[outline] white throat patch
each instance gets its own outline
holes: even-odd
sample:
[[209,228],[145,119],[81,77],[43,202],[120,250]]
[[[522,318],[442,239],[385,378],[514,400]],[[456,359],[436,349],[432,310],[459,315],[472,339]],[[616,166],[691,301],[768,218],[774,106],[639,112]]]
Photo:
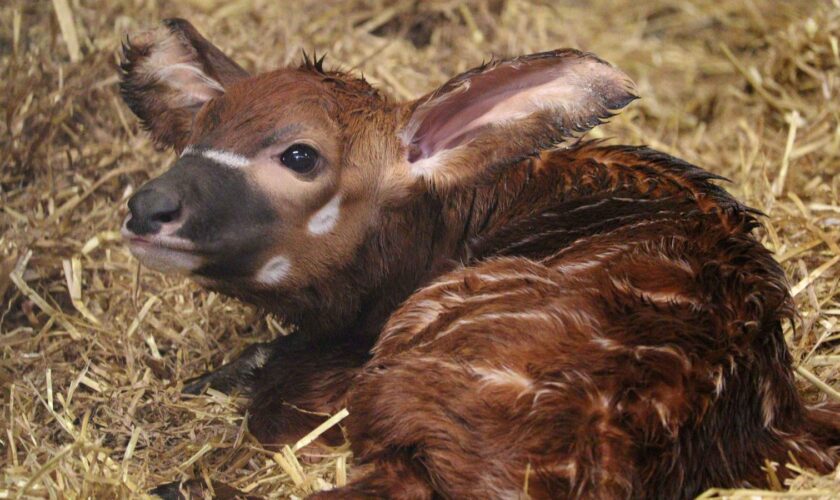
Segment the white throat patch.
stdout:
[[309,232],[315,235],[320,235],[331,231],[335,226],[339,218],[340,212],[341,195],[337,194],[312,216],[309,221],[308,226]]
[[255,280],[260,283],[266,285],[278,285],[288,275],[291,268],[291,263],[288,258],[281,256],[275,256],[267,261],[259,271],[255,274]]
[[211,149],[201,150],[197,150],[191,146],[187,146],[182,152],[181,157],[188,155],[198,155],[227,167],[237,169],[247,167],[251,162],[250,158],[228,151]]

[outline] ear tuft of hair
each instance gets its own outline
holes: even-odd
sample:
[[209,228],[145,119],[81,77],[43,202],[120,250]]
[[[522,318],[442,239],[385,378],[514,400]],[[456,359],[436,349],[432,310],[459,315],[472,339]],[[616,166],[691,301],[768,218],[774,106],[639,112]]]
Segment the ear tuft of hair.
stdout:
[[[153,132],[153,126],[147,115],[142,96],[152,90],[153,83],[135,77],[137,70],[138,62],[149,56],[150,44],[144,43],[139,38],[144,38],[148,35],[144,33],[132,39],[127,33],[122,41],[119,67],[120,71],[120,83],[119,88],[122,99],[133,113],[139,118],[142,128],[149,132]],[[159,145],[156,138],[155,143]]]

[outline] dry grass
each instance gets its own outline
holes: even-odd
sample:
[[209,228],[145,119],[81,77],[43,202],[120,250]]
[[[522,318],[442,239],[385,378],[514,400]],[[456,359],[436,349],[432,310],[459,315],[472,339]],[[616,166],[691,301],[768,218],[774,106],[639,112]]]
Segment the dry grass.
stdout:
[[[173,15],[186,17],[251,70],[262,70],[299,61],[301,48],[329,53],[328,62],[359,72],[400,98],[413,97],[491,55],[517,54],[564,46],[588,49],[621,66],[636,79],[643,99],[595,134],[634,144],[646,143],[732,178],[731,191],[768,214],[762,238],[785,266],[802,316],[799,326],[787,334],[799,367],[802,390],[810,401],[839,396],[840,382],[840,4],[837,0],[766,2],[761,0],[623,1],[436,1],[432,2],[360,0],[324,3],[320,0],[184,0],[162,8],[156,0],[10,0],[0,5],[0,298],[0,401],[0,446],[3,469],[0,497],[120,497],[141,495],[148,487],[184,476],[213,476],[248,490],[274,497],[297,496],[341,479],[348,449],[325,450],[326,460],[304,460],[301,469],[293,452],[276,462],[251,439],[233,400],[218,394],[192,398],[179,395],[179,380],[220,364],[249,343],[277,335],[278,321],[242,304],[203,291],[185,281],[140,269],[116,236],[128,195],[147,179],[167,169],[173,156],[155,151],[117,95],[116,49],[123,34]],[[840,471],[820,478],[806,472],[792,482],[790,496],[840,497]],[[719,491],[709,496],[752,495],[757,492]]]

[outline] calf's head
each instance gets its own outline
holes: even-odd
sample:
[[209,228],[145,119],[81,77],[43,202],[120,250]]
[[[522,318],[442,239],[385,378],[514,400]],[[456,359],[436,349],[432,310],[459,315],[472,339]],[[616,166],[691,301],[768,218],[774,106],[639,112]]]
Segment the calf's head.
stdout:
[[148,267],[190,274],[209,282],[235,283],[257,289],[285,290],[305,286],[345,265],[376,228],[384,210],[398,210],[418,195],[438,195],[486,181],[492,172],[545,149],[568,143],[634,99],[632,83],[623,73],[593,56],[573,50],[559,50],[494,62],[459,75],[428,95],[407,103],[392,102],[363,81],[344,74],[322,70],[320,62],[307,61],[303,65],[252,76],[207,41],[185,20],[166,20],[160,28],[130,38],[124,46],[122,92],[125,100],[159,145],[173,148],[180,156],[169,171],[147,183],[131,197],[123,231],[133,253]]

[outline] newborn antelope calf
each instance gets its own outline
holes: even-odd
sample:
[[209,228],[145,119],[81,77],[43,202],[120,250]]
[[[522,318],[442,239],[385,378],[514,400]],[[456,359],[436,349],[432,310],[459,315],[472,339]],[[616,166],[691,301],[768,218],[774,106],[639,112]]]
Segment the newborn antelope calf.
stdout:
[[[124,44],[122,97],[160,145],[174,149],[180,158],[169,170],[134,193],[123,232],[133,253],[148,267],[187,274],[201,284],[277,312],[298,328],[291,335],[250,347],[235,361],[185,384],[187,393],[208,387],[250,395],[250,429],[266,446],[293,442],[337,410],[348,406],[347,429],[357,464],[371,464],[346,487],[316,494],[323,498],[687,498],[709,487],[764,486],[764,460],[830,471],[840,456],[840,409],[824,404],[807,407],[797,393],[781,326],[794,312],[782,269],[752,235],[757,215],[712,182],[718,178],[681,160],[644,147],[607,146],[579,138],[637,97],[627,75],[591,54],[565,49],[495,61],[457,76],[422,98],[396,103],[362,80],[307,59],[303,65],[252,76],[202,37],[188,22],[175,19]],[[328,443],[342,439],[338,432],[324,436]]]

